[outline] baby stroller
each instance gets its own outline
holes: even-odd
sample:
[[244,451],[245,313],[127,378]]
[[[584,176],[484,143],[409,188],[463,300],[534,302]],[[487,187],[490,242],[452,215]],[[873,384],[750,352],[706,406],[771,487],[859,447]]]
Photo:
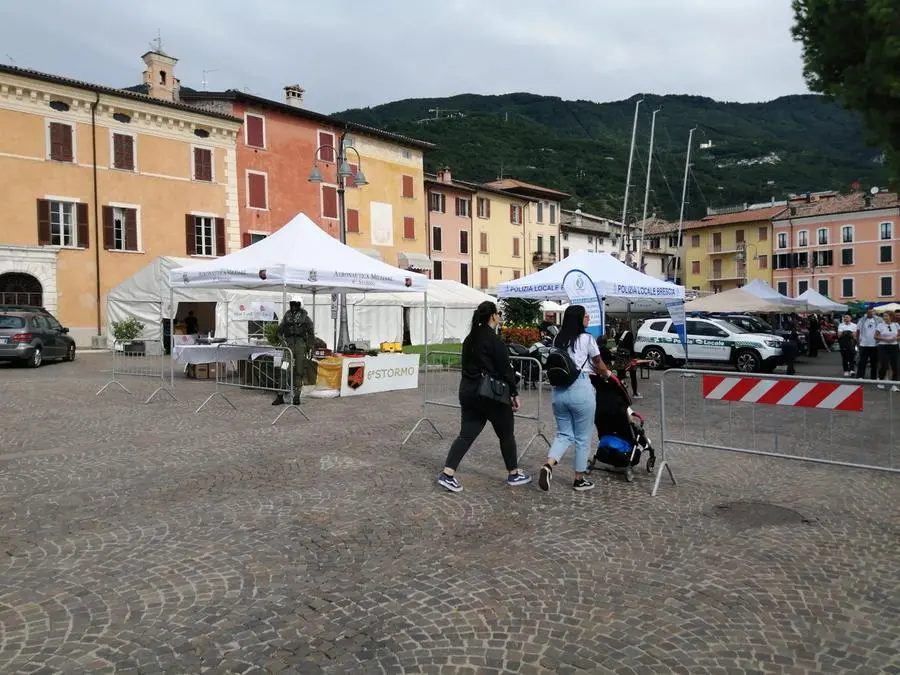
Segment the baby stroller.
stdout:
[[593,377],[593,382],[597,392],[597,406],[595,416],[595,424],[599,436],[598,449],[589,464],[587,473],[591,473],[599,464],[606,470],[624,474],[626,481],[634,482],[634,467],[639,464],[643,453],[647,453],[646,469],[648,473],[652,473],[656,462],[655,452],[644,430],[644,418],[632,410],[630,397],[621,382],[613,375],[606,379]]

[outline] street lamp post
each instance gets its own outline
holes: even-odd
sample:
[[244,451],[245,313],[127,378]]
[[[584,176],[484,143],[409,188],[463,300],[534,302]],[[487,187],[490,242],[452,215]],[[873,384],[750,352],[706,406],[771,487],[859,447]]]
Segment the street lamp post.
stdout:
[[[336,162],[337,170],[337,190],[339,225],[339,239],[342,244],[347,244],[345,197],[345,187],[346,179],[352,176],[354,180],[354,187],[366,185],[367,181],[362,170],[361,158],[357,150],[352,147],[346,147],[344,142],[347,132],[343,132],[340,137],[337,148],[330,145],[322,145],[317,148],[314,154],[313,168],[308,179],[309,182],[319,184],[325,182],[317,164],[320,160],[320,154],[323,149],[331,149]],[[349,332],[346,303],[346,293],[339,293],[339,324],[337,340],[335,346],[336,351],[345,350],[349,344]],[[358,166],[355,176],[347,161],[346,150],[351,150],[356,154]]]

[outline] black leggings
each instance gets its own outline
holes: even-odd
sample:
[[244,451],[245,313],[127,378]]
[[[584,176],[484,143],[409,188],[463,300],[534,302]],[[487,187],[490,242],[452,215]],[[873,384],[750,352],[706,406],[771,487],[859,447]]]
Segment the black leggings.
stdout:
[[464,457],[487,423],[490,422],[500,442],[501,451],[507,471],[514,471],[518,466],[517,446],[514,434],[514,418],[511,406],[483,399],[474,394],[460,391],[461,415],[461,427],[459,435],[452,444],[445,462],[445,466],[455,471]]
[[[630,369],[631,393],[632,396],[638,394],[637,377],[637,367]],[[616,375],[620,382],[624,384],[626,375],[626,369],[620,369],[616,371]]]
[[842,359],[843,372],[848,372],[853,369],[855,360],[855,349],[853,343],[848,345],[842,345],[840,348]]
[[891,345],[878,345],[879,379],[886,379],[886,375],[889,367],[891,371],[891,380],[897,381],[900,380],[900,372],[897,371],[900,366],[900,346],[895,344]]

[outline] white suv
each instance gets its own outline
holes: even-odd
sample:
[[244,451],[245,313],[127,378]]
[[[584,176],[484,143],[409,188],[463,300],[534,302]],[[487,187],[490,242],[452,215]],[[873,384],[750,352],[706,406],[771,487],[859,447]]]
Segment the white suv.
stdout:
[[[691,361],[729,363],[734,365],[740,372],[771,372],[781,363],[783,338],[774,335],[749,333],[741,328],[722,319],[688,317],[686,321],[688,352],[687,356]],[[645,320],[636,334],[635,352],[651,361],[652,368],[663,368],[668,362],[685,362],[685,352],[671,319],[658,318]]]

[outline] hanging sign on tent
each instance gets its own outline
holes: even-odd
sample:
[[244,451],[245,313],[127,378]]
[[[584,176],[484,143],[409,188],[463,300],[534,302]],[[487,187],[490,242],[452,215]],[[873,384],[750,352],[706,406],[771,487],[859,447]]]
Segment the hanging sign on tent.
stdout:
[[571,303],[584,306],[589,318],[589,323],[586,331],[596,338],[601,336],[604,332],[604,323],[603,306],[594,284],[588,275],[581,270],[573,269],[566,274],[563,280],[563,287]]
[[231,306],[235,309],[231,319],[241,321],[271,321],[276,312],[276,303],[272,302],[242,302],[236,303],[232,302]]
[[687,354],[686,321],[684,304],[683,300],[673,300],[666,300],[665,303],[682,345],[685,350],[685,354]]
[[336,319],[338,315],[338,302],[339,296],[336,294],[331,294],[331,318]]

